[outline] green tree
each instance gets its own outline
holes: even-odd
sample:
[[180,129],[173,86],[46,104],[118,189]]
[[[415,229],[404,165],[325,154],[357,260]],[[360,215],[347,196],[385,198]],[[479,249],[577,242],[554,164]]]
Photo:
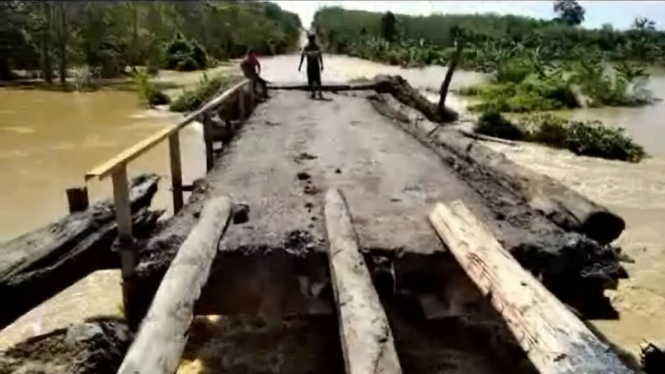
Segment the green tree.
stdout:
[[52,5],[50,1],[43,1],[41,4],[41,23],[40,27],[41,39],[41,55],[43,76],[46,82],[52,83],[53,77],[53,73],[51,61],[51,42],[50,38],[52,31]]
[[556,19],[570,26],[578,26],[584,21],[585,17],[585,11],[583,7],[579,5],[578,1],[572,0],[556,0],[553,5],[554,11],[558,16]]
[[392,12],[388,11],[382,16],[381,21],[381,35],[386,41],[392,42],[396,39],[397,35],[397,21],[395,16]]

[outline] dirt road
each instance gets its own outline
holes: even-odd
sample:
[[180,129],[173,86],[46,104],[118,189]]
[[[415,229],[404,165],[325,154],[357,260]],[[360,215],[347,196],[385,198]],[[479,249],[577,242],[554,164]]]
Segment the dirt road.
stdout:
[[338,187],[346,194],[362,247],[429,253],[441,249],[441,244],[427,220],[427,215],[435,202],[461,199],[479,210],[483,209],[475,193],[443,166],[440,158],[373,110],[367,100],[344,95],[329,94],[326,101],[306,99],[306,92],[276,92],[271,100],[260,106],[248,122],[230,151],[223,159],[220,171],[212,173],[210,182],[219,192],[229,194],[234,201],[249,204],[250,220],[246,224],[232,226],[224,240],[233,248],[266,245],[274,238],[279,240],[294,230],[310,229],[315,238],[323,238],[322,207],[325,190],[331,187]]

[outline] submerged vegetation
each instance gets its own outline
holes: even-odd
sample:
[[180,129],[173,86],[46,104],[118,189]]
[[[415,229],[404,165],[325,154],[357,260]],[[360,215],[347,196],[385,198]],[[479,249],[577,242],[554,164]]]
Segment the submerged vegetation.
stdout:
[[209,78],[205,73],[203,77],[194,88],[186,90],[171,103],[169,110],[177,112],[190,112],[195,110],[214,97],[215,95],[228,86],[229,78],[225,75],[218,75],[211,78]]
[[8,0],[0,2],[0,41],[0,80],[9,80],[15,77],[17,71],[40,72],[39,77],[50,83],[57,77],[65,84],[72,69],[84,67],[90,71],[92,78],[111,78],[126,75],[128,70],[134,72],[138,66],[146,66],[151,74],[160,69],[191,70],[204,69],[216,61],[242,56],[250,46],[263,55],[279,54],[297,48],[301,26],[300,19],[296,14],[285,11],[274,3],[253,1],[153,1],[149,2],[127,1],[28,1]]
[[576,154],[635,162],[646,157],[643,147],[635,144],[621,129],[604,127],[600,122],[566,121],[550,115],[538,114],[514,123],[500,113],[529,113],[594,106],[638,106],[654,101],[646,87],[649,77],[646,64],[665,65],[665,32],[656,30],[654,22],[641,18],[636,19],[632,28],[623,32],[606,25],[599,29],[586,29],[578,27],[585,19],[585,10],[574,0],[553,1],[555,17],[550,21],[510,15],[480,14],[468,15],[437,14],[426,16],[415,16],[348,10],[337,7],[324,8],[314,15],[314,29],[329,51],[403,67],[420,67],[433,64],[448,65],[454,60],[459,68],[489,73],[487,84],[459,89],[456,93],[475,97],[479,100],[469,108],[481,114],[475,130],[486,135],[508,139],[535,142],[570,150]]
[[578,155],[633,162],[639,162],[647,156],[645,150],[626,135],[624,129],[607,127],[596,121],[569,121],[550,114],[541,114],[531,115],[514,122],[507,119],[502,115],[496,112],[484,112],[473,130],[478,133],[490,136],[507,139],[534,142],[556,148],[566,149]]
[[637,19],[632,30],[616,31],[610,27],[594,30],[576,28],[584,20],[584,10],[574,0],[555,1],[554,7],[557,17],[552,20],[540,20],[516,16],[500,16],[491,14],[410,16],[345,10],[341,8],[324,8],[314,16],[314,28],[328,48],[333,52],[406,67],[417,67],[434,64],[447,65],[455,54],[454,41],[457,36],[463,35],[464,47],[458,67],[492,73],[492,78],[489,86],[468,88],[461,92],[478,96],[483,102],[472,109],[505,112],[521,112],[542,111],[585,106],[634,106],[648,104],[652,100],[645,87],[648,80],[645,63],[665,64],[665,32],[657,31],[653,23],[645,19]]
[[134,87],[142,103],[151,107],[159,105],[164,105],[169,104],[170,98],[151,81],[151,78],[147,71],[141,70],[137,70],[132,76]]

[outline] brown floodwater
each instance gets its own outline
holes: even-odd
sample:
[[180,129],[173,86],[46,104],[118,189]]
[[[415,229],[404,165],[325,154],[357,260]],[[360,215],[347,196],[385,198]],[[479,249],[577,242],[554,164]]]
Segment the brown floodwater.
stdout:
[[[89,93],[68,93],[31,89],[0,88],[0,211],[0,240],[4,240],[41,226],[65,214],[67,210],[65,191],[66,187],[83,185],[86,171],[161,128],[177,121],[180,116],[165,112],[144,110],[139,104],[136,93],[108,90]],[[202,143],[199,128],[194,125],[181,133],[185,181],[204,174]],[[161,145],[129,165],[130,176],[142,171],[152,171],[168,178],[169,172],[166,145]],[[110,196],[110,181],[89,182],[91,198],[96,200]],[[170,207],[166,183],[161,183],[162,192],[156,198],[155,205],[164,208]]]
[[[180,115],[142,109],[134,93],[108,90],[91,93],[68,93],[0,88],[0,241],[41,226],[66,213],[65,187],[83,184],[83,176],[86,171],[161,128],[177,121]],[[514,147],[490,144],[517,162],[551,176],[616,211],[626,219],[627,229],[618,242],[636,263],[627,265],[631,279],[622,282],[618,291],[610,294],[621,315],[620,321],[596,322],[603,334],[634,354],[643,338],[665,341],[665,252],[665,131],[661,128],[665,114],[665,103],[661,102],[642,108],[614,108],[584,109],[562,114],[578,119],[600,119],[608,125],[622,127],[654,157],[635,164],[573,156],[568,152],[529,145]],[[0,335],[3,345],[21,338],[80,320],[82,313],[73,311],[83,295],[109,313],[113,312],[119,296],[112,296],[102,289],[86,286],[86,280],[24,316]],[[323,80],[336,82],[383,74],[400,74],[422,91],[437,90],[446,70],[436,66],[419,69],[405,69],[342,56],[325,56]],[[130,164],[130,176],[145,170],[165,176],[154,205],[170,209],[168,158],[166,145],[162,144]],[[180,133],[185,183],[205,174],[201,128],[195,124]],[[299,56],[282,56],[263,60],[263,75],[270,81],[305,81],[305,74],[297,71]],[[483,74],[459,71],[452,82],[453,88],[477,84],[487,78]],[[665,98],[665,72],[655,72],[649,87],[656,97]],[[89,185],[94,200],[110,196],[110,180]],[[447,104],[463,113],[466,100],[452,96]],[[94,283],[106,284],[103,277],[118,277],[99,273]],[[190,72],[186,78],[194,83],[199,76]],[[42,317],[58,313],[62,318]],[[41,327],[31,330],[33,323]]]

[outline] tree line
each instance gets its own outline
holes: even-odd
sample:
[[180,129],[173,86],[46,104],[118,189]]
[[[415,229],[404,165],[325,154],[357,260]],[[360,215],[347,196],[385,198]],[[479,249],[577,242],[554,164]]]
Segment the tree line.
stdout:
[[654,22],[644,18],[638,18],[629,30],[615,30],[610,24],[598,29],[587,29],[575,27],[584,21],[585,11],[577,2],[570,0],[560,0],[553,3],[554,19],[542,20],[512,15],[479,14],[467,15],[437,14],[425,16],[396,15],[389,12],[384,14],[331,7],[320,9],[314,16],[314,30],[330,52],[346,54],[394,64],[413,66],[447,63],[452,56],[456,30],[463,31],[465,42],[464,67],[486,71],[489,67],[484,64],[488,54],[520,48],[531,53],[536,53],[544,60],[577,60],[590,55],[611,61],[628,60],[661,64],[665,63],[665,32],[656,30]]
[[107,78],[122,75],[127,67],[146,66],[153,71],[164,68],[183,70],[202,69],[214,62],[240,56],[250,47],[265,55],[284,53],[297,47],[302,23],[296,14],[283,10],[275,3],[254,1],[41,1],[12,1],[0,1],[0,80],[9,80],[15,77],[16,70],[39,71],[45,80],[51,82],[56,74],[64,84],[69,68],[87,66],[101,77]]

